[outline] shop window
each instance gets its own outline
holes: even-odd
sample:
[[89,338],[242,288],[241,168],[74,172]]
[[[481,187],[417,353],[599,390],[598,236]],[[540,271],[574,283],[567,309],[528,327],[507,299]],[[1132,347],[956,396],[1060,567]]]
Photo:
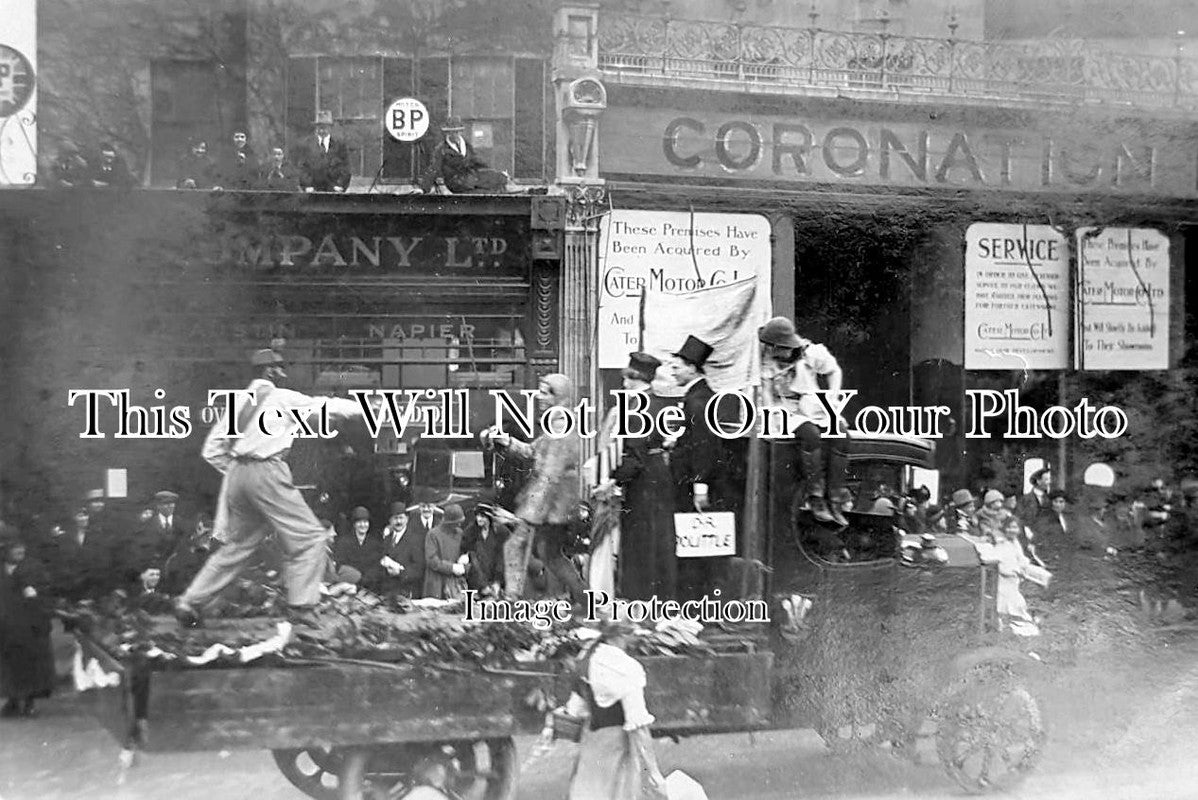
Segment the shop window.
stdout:
[[[451,114],[461,117],[466,125],[466,136],[480,157],[493,167],[510,173],[518,180],[545,181],[547,139],[546,108],[549,100],[543,59],[514,57],[343,57],[322,56],[294,58],[289,61],[287,124],[294,143],[310,133],[317,110],[330,110],[338,124],[336,134],[348,141],[353,175],[368,181],[378,173],[384,181],[405,182],[418,178],[436,138],[436,125]],[[415,146],[393,141],[382,129],[382,113],[393,99],[411,95],[424,102],[434,120],[428,136]]]

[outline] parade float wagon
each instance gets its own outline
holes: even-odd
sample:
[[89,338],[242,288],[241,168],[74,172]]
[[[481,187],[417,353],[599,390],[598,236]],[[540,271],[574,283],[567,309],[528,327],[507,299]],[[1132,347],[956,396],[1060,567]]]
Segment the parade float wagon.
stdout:
[[[840,535],[841,561],[829,559],[812,522],[797,512],[775,527],[769,542],[767,586],[773,605],[769,624],[711,627],[682,647],[659,634],[634,653],[648,671],[647,704],[657,718],[653,734],[668,737],[792,728],[816,729],[834,749],[888,744],[899,752],[915,751],[922,737],[933,737],[939,760],[955,780],[972,793],[1008,788],[1037,763],[1045,738],[1039,710],[1023,679],[1034,661],[988,628],[993,592],[973,551],[943,538],[948,564],[909,567],[898,558],[892,519],[850,513],[851,527]],[[453,755],[462,768],[455,790],[463,797],[509,800],[517,795],[518,765],[514,736],[541,732],[547,709],[564,698],[571,670],[568,658],[496,659],[489,656],[524,647],[551,649],[513,632],[507,624],[462,628],[461,612],[415,610],[394,615],[383,646],[370,652],[281,650],[246,664],[216,660],[198,668],[151,657],[156,654],[118,655],[111,642],[81,634],[86,654],[100,671],[121,676],[119,685],[94,690],[96,714],[119,741],[152,752],[270,748],[284,777],[311,797],[332,800],[402,796],[417,762],[429,755]],[[850,485],[864,498],[873,484],[904,489],[910,467],[933,467],[933,446],[927,441],[894,437],[858,437],[850,460]],[[233,639],[258,624],[261,636],[270,632],[270,620],[211,621],[212,637],[226,624]],[[358,636],[379,620],[347,622]],[[148,624],[166,632],[174,621],[157,617]],[[456,639],[429,633],[440,627],[455,628]]]

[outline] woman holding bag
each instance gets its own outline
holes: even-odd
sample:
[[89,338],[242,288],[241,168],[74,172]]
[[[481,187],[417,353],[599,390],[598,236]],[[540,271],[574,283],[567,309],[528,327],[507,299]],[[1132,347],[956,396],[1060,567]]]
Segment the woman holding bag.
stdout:
[[576,717],[590,716],[589,733],[585,733],[570,783],[569,800],[636,800],[641,797],[642,775],[658,796],[665,798],[665,782],[654,752],[650,728],[655,719],[646,708],[644,692],[646,684],[645,669],[624,651],[636,628],[628,622],[610,621],[604,623],[597,643],[585,658],[571,695],[563,710],[566,715]]

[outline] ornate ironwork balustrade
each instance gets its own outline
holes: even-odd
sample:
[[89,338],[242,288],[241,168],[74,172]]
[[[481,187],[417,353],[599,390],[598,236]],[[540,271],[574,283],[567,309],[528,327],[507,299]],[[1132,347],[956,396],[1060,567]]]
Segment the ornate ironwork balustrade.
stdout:
[[1198,60],[1183,57],[1180,44],[1174,57],[1116,53],[1084,40],[1050,38],[1033,42],[994,42],[894,35],[884,32],[849,32],[810,28],[787,28],[728,22],[699,21],[630,15],[602,15],[599,32],[599,65],[606,74],[773,86],[783,89],[824,87],[1032,101],[1098,103],[1140,108],[1173,108],[1198,111]]

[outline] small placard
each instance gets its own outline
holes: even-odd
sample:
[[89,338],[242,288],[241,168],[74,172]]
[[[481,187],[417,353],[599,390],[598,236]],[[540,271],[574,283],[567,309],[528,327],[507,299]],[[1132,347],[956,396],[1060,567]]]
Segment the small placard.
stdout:
[[731,512],[717,512],[713,513],[674,513],[676,540],[676,556],[682,558],[732,556],[736,555],[736,539],[735,514]]
[[106,470],[106,497],[113,499],[123,499],[127,497],[127,469],[110,469]]

